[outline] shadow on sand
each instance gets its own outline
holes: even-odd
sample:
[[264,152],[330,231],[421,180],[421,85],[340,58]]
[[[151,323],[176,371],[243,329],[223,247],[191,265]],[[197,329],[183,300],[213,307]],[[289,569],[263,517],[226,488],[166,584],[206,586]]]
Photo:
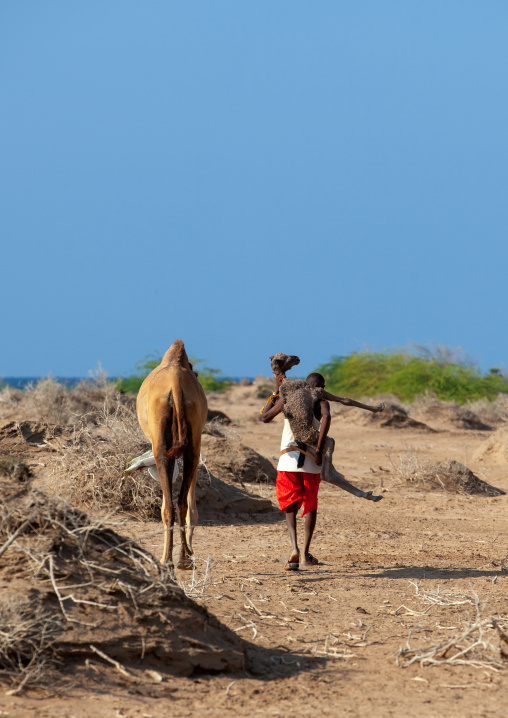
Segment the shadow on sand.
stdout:
[[[322,564],[315,570],[307,569],[299,574],[299,582],[314,583],[339,581],[343,582],[346,577],[351,579],[366,578],[373,579],[386,578],[394,580],[399,579],[435,579],[448,580],[468,578],[472,579],[484,577],[491,578],[502,576],[508,577],[507,573],[501,569],[474,569],[465,567],[449,568],[441,568],[429,566],[408,566],[374,567],[367,571],[356,568],[349,570],[335,569]],[[255,575],[263,576],[262,572]]]
[[377,570],[375,568],[372,572],[358,574],[364,578],[414,579],[456,579],[488,577],[492,577],[507,575],[501,569],[495,570],[475,569],[466,567],[446,568],[441,568],[425,565],[423,566],[405,566],[379,567],[379,572],[373,572]]

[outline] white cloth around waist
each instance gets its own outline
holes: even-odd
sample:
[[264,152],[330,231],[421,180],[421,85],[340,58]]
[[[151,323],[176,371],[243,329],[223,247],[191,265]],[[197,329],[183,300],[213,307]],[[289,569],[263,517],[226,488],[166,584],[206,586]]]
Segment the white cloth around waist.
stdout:
[[[319,474],[322,468],[317,465],[315,461],[306,455],[305,460],[302,466],[298,468],[298,459],[300,455],[300,451],[290,451],[281,455],[277,467],[277,471],[300,472]],[[288,419],[285,418],[281,442],[281,451],[296,443],[296,440],[290,426]],[[313,427],[319,430],[319,422],[313,417]]]

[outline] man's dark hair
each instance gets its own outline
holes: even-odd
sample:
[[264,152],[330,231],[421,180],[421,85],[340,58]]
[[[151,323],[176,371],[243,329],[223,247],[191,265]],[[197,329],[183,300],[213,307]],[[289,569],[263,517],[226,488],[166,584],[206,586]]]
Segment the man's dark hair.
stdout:
[[313,387],[324,388],[325,384],[325,380],[322,374],[316,372],[312,372],[307,376],[306,381],[309,385]]

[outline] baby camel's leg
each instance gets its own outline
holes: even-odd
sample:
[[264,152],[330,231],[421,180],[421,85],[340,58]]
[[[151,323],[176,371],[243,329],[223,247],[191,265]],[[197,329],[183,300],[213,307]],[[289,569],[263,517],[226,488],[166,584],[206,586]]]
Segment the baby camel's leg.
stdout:
[[333,465],[332,461],[335,442],[331,437],[327,437],[324,448],[321,475],[322,480],[338,487],[359,498],[370,500],[375,502],[381,500],[382,496],[373,496],[372,491],[366,492],[362,491],[346,480],[344,476],[337,471]]

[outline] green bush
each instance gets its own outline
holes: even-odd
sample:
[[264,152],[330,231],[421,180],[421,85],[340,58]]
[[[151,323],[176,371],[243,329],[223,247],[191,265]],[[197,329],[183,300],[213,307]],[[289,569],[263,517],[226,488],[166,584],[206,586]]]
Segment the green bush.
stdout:
[[138,371],[134,374],[124,378],[120,378],[117,383],[117,387],[122,393],[137,394],[143,381],[150,372],[160,364],[161,357],[156,355],[148,355],[143,359],[136,363],[135,368]]
[[[119,379],[116,387],[123,393],[137,394],[143,381],[150,372],[160,364],[161,357],[156,355],[147,355],[144,359],[140,361],[135,365],[136,373],[128,377]],[[219,379],[220,370],[209,367],[204,367],[197,370],[197,365],[201,364],[204,360],[190,358],[191,363],[198,373],[198,379],[205,392],[218,391],[222,391],[228,388],[232,382]]]
[[497,368],[486,374],[481,373],[477,368],[463,360],[459,360],[448,350],[438,347],[433,350],[424,350],[417,353],[399,349],[380,352],[355,352],[348,356],[336,356],[316,370],[325,376],[327,391],[352,397],[370,396],[386,393],[396,394],[402,401],[411,402],[419,395],[429,392],[441,399],[461,404],[481,398],[493,399],[500,393],[508,393],[508,380]]
[[194,367],[198,373],[198,379],[205,392],[219,391],[223,391],[233,384],[233,382],[221,379],[219,377],[221,373],[219,369],[210,368],[210,367],[196,368],[196,365],[205,360],[196,360],[192,362]]

